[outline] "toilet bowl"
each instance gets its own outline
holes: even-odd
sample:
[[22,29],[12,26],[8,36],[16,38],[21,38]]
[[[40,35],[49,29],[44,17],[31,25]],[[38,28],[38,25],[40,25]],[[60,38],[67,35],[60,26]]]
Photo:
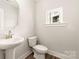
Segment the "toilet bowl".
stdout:
[[34,51],[33,49],[34,55],[34,57],[37,59],[45,59],[45,53],[47,53],[48,48],[42,45],[37,45],[33,47]]
[[35,59],[45,59],[45,53],[47,53],[48,48],[45,46],[38,44],[37,43],[37,37],[35,36],[31,37],[28,38],[29,44],[29,46],[32,47],[34,54]]
[[48,48],[42,45],[37,45],[33,47],[37,52],[42,53],[46,53],[48,49],[46,49]]

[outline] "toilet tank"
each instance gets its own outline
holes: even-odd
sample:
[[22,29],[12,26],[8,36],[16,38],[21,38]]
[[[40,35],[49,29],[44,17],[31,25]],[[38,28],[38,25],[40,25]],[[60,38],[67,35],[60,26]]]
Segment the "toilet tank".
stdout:
[[32,47],[36,45],[37,43],[37,36],[30,36],[32,37],[28,37],[29,46]]

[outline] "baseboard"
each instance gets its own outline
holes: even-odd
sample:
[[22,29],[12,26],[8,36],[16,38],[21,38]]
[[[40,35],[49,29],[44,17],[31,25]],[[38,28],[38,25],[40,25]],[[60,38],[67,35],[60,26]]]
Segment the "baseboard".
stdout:
[[[62,53],[50,50],[49,49],[47,53],[54,56],[59,57],[61,59],[73,59],[73,58],[69,56]],[[33,51],[28,50],[27,52],[18,58],[19,59],[25,59],[25,57],[29,56],[32,52]]]
[[32,51],[28,50],[27,52],[18,58],[19,59],[24,59],[32,53]]
[[62,53],[57,52],[50,50],[48,50],[48,54],[53,55],[60,58],[61,59],[73,59],[68,56]]

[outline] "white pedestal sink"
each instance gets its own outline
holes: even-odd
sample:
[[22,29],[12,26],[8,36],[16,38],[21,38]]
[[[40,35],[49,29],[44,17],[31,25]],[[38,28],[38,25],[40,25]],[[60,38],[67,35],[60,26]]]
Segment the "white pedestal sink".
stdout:
[[[12,36],[12,38],[6,39],[7,38],[3,39],[0,39],[0,50],[2,50],[7,53],[3,54],[6,55],[5,57],[4,55],[4,59],[9,59],[9,56],[8,58],[7,55],[9,55],[11,52],[11,58],[10,59],[15,59],[15,55],[14,57],[15,54],[14,53],[15,49],[14,48],[24,42],[24,38],[23,38],[19,36]],[[9,53],[8,54],[8,52],[9,52]]]

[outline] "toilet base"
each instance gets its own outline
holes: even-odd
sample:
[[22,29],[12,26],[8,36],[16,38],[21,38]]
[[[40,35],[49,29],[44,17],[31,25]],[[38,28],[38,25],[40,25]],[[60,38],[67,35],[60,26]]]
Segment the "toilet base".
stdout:
[[45,59],[45,54],[42,54],[34,51],[34,55],[35,59]]

